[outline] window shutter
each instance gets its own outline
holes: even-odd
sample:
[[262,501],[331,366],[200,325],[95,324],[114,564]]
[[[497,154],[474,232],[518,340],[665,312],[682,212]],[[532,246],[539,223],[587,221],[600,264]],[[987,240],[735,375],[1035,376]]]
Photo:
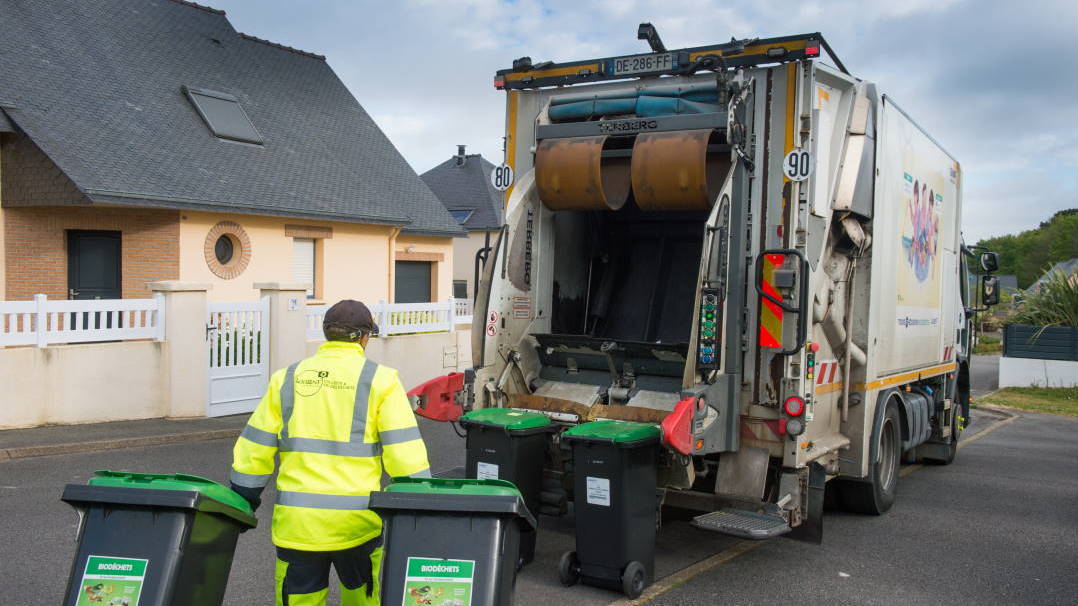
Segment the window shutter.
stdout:
[[293,238],[293,277],[294,281],[307,286],[307,294],[308,298],[314,298],[315,272],[315,243],[314,239],[308,238]]

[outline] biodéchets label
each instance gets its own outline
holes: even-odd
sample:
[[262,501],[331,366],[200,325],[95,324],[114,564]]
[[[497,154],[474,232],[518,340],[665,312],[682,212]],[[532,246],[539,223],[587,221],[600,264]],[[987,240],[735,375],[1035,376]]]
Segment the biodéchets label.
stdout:
[[475,562],[470,560],[452,560],[410,557],[407,563],[407,572],[405,580],[403,606],[471,606]]
[[149,560],[90,555],[81,582],[76,606],[137,606],[142,591]]

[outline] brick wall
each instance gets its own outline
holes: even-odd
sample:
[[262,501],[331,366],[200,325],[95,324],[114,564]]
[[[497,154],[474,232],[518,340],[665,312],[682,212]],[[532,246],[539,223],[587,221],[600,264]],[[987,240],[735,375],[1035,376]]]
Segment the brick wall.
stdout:
[[6,267],[6,300],[27,300],[42,292],[52,299],[67,299],[67,230],[112,230],[121,232],[121,265],[122,297],[127,298],[143,298],[152,295],[145,287],[146,282],[179,278],[179,211],[169,210],[105,207],[8,207],[5,188],[3,220]]

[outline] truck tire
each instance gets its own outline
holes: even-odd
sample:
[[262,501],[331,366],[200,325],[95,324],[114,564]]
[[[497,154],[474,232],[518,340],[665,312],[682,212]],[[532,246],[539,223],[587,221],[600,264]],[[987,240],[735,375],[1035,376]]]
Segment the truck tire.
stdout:
[[877,436],[875,436],[877,458],[870,466],[869,475],[866,481],[844,481],[841,486],[843,507],[851,512],[878,515],[882,514],[889,510],[894,502],[896,494],[902,443],[900,420],[896,404],[893,400],[889,400]]

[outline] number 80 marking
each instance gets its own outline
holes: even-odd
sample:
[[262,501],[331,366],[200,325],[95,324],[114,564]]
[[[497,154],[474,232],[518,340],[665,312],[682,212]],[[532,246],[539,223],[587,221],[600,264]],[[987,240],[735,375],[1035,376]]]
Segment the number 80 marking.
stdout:
[[793,181],[803,181],[809,177],[813,168],[812,156],[808,151],[801,149],[794,149],[785,156],[783,163],[783,171],[786,177]]
[[503,164],[494,168],[491,173],[491,182],[495,189],[499,191],[505,191],[513,184],[514,176],[512,167],[506,164]]

